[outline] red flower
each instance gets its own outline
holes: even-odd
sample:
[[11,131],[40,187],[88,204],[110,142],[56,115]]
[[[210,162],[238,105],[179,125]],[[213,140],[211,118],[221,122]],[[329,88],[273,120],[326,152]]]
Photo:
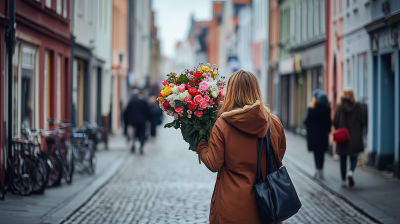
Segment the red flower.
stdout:
[[169,85],[168,81],[166,80],[161,83],[165,86]]
[[201,111],[195,111],[194,114],[195,116],[200,117],[202,116],[203,112]]
[[210,105],[214,105],[214,103],[212,99],[210,99],[209,102]]
[[194,96],[198,95],[198,90],[195,88],[192,87],[188,89],[188,93],[192,96]]
[[192,112],[193,111],[196,109],[196,106],[193,102],[189,104],[189,108]]
[[159,97],[163,97],[163,96],[160,92]]
[[202,74],[201,73],[197,71],[194,75],[194,78],[201,78],[202,76]]

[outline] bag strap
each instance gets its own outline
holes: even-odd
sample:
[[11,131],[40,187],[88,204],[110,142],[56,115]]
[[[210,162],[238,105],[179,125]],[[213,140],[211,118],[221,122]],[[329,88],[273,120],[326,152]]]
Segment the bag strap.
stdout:
[[259,183],[263,181],[261,169],[261,161],[264,139],[266,140],[266,145],[267,153],[266,151],[267,165],[267,174],[271,173],[275,170],[279,169],[279,164],[272,145],[271,142],[270,135],[270,131],[269,129],[265,137],[260,139],[260,142],[258,156],[257,170],[256,177],[256,183]]
[[263,180],[261,170],[261,162],[262,152],[263,148],[264,138],[261,138],[260,141],[258,156],[257,170],[256,177],[256,184],[262,182]]
[[268,169],[268,164],[270,164],[269,169],[269,173],[271,173],[275,170],[277,170],[279,169],[279,165],[278,160],[276,156],[275,151],[274,151],[270,136],[270,130],[268,130],[268,131],[265,138],[266,138],[267,154],[267,171]]

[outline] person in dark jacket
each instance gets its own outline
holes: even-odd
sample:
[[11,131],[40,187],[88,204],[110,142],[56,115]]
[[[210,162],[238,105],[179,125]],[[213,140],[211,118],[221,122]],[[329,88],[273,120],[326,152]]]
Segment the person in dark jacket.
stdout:
[[151,129],[150,134],[153,139],[156,137],[156,127],[162,123],[162,118],[163,114],[161,109],[160,109],[159,105],[156,100],[156,98],[155,96],[151,96],[149,99],[149,108],[150,106],[149,113],[150,121],[151,125]]
[[133,145],[130,151],[135,152],[135,140],[139,138],[140,144],[140,153],[143,154],[143,148],[146,138],[146,121],[148,120],[149,110],[149,105],[145,99],[139,97],[139,90],[135,89],[132,92],[132,96],[124,112],[124,134],[128,136],[127,128],[130,124],[134,128]]
[[323,179],[323,169],[325,152],[328,150],[329,144],[329,135],[331,128],[332,123],[330,115],[331,111],[328,99],[326,93],[323,91],[318,89],[313,91],[313,101],[311,107],[308,108],[308,112],[307,116],[304,121],[307,129],[307,138],[308,150],[314,152],[314,158],[315,162],[316,170],[314,177],[316,178]]
[[354,94],[352,90],[345,90],[342,94],[341,99],[341,103],[337,107],[335,113],[333,122],[335,129],[343,128],[347,128],[349,132],[350,140],[343,143],[337,144],[336,148],[336,152],[340,157],[340,164],[342,181],[341,186],[346,188],[346,178],[347,162],[347,158],[350,157],[350,169],[347,174],[347,178],[349,182],[349,186],[354,186],[354,180],[353,176],[357,163],[357,157],[359,153],[364,151],[363,136],[363,117],[361,104],[355,101]]

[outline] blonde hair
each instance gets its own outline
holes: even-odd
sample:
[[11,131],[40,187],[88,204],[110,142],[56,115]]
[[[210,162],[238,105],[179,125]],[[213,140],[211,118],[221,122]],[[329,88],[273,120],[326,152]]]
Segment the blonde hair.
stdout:
[[350,101],[355,102],[356,102],[355,96],[353,90],[349,89],[347,90],[343,90],[342,95],[341,93],[341,98],[350,99]]

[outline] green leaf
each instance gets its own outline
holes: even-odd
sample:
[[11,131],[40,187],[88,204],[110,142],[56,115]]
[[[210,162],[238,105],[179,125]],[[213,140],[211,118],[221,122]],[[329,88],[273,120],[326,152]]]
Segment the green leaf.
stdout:
[[172,123],[168,123],[164,125],[164,128],[171,128],[172,127],[174,122],[170,122]]
[[201,129],[199,133],[201,134],[199,135],[205,135],[206,134],[206,130],[205,129]]
[[183,123],[188,124],[189,122],[189,120],[187,119],[182,119]]

